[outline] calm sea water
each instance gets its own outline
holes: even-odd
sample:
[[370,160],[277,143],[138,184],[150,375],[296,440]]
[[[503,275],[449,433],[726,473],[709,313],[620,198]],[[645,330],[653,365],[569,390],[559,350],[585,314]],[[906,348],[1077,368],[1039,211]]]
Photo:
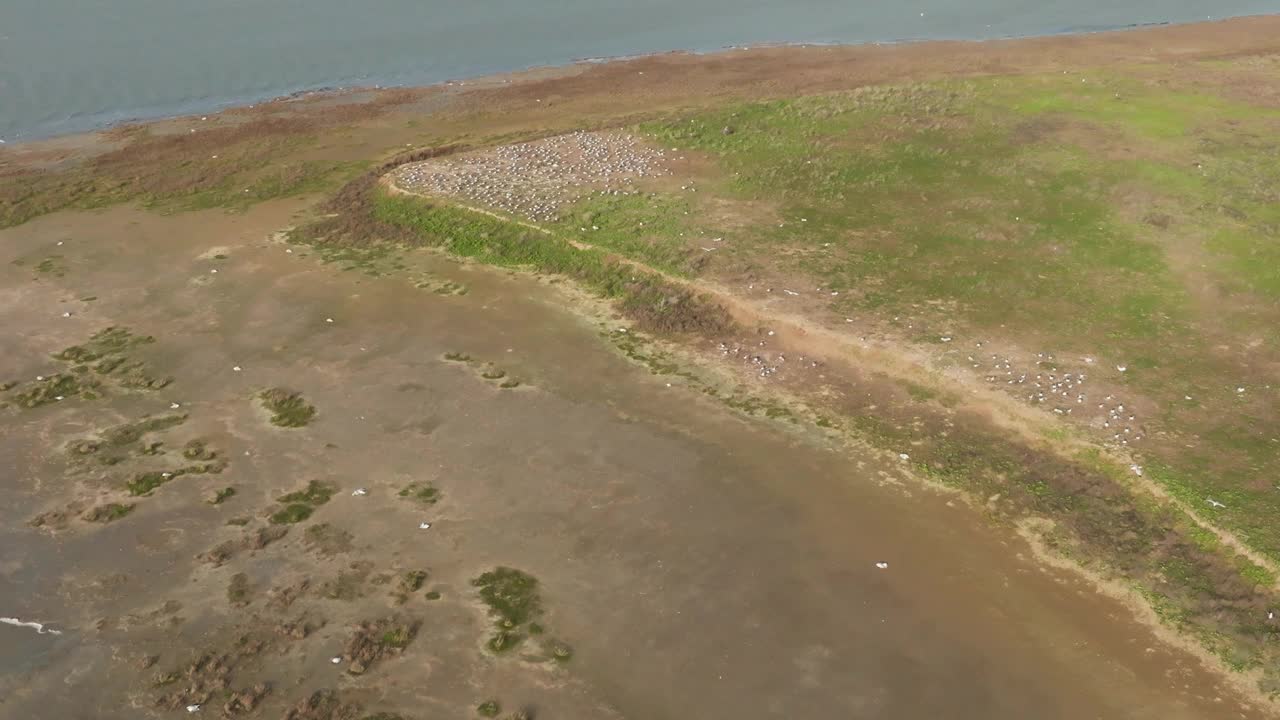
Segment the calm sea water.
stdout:
[[1280,11],[1280,0],[1154,0],[1049,2],[1045,0],[520,0],[447,1],[437,0],[3,0],[0,4],[0,139],[13,140],[80,131],[128,119],[203,111],[318,87],[364,84],[417,84],[589,58],[682,49],[704,51],[734,45],[774,42],[857,42],[952,38],[984,38],[1101,30],[1147,23],[1191,21]]

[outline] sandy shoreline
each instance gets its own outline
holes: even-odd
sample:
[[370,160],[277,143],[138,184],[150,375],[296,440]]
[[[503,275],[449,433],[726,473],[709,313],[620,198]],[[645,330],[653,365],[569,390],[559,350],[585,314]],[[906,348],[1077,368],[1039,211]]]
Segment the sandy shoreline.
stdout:
[[162,124],[201,116],[293,102],[321,102],[399,90],[429,91],[456,88],[482,89],[580,74],[601,66],[651,62],[678,58],[681,65],[705,59],[709,62],[732,61],[732,55],[768,56],[774,61],[786,62],[787,55],[838,50],[836,62],[845,61],[851,56],[880,49],[904,50],[924,55],[959,46],[969,51],[960,55],[985,54],[996,60],[1002,52],[1020,52],[1037,46],[1045,52],[1070,52],[1075,61],[1083,60],[1073,52],[1082,44],[1103,55],[1098,62],[1138,59],[1131,54],[1145,42],[1199,43],[1200,48],[1154,48],[1141,60],[1198,57],[1216,53],[1249,53],[1270,45],[1269,35],[1276,26],[1279,15],[1251,15],[1189,23],[1154,22],[1133,24],[1115,28],[983,39],[889,40],[851,44],[836,43],[784,42],[725,46],[709,50],[667,50],[650,53],[578,58],[563,64],[533,66],[503,72],[440,80],[434,83],[406,85],[369,85],[302,89],[277,95],[212,102],[205,110],[127,118],[91,130],[34,137],[6,138],[0,150],[35,149],[80,142],[79,138],[96,137],[120,128]]

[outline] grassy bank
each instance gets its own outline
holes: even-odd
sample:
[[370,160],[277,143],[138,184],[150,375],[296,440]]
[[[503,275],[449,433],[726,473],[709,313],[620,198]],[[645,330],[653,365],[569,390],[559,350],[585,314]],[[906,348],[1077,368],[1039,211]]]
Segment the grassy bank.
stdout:
[[1010,343],[1025,354],[1101,360],[1086,370],[1141,410],[1145,441],[1135,449],[1169,491],[1274,560],[1280,559],[1280,534],[1272,522],[1280,497],[1267,479],[1280,471],[1274,367],[1280,356],[1277,232],[1280,227],[1280,147],[1274,142],[1280,111],[1206,93],[1205,85],[1222,64],[1199,66],[1180,82],[1157,69],[1012,78],[864,90],[850,94],[742,105],[640,128],[658,142],[709,154],[719,169],[702,187],[748,207],[767,208],[780,222],[755,224],[735,234],[723,274],[757,263],[833,292],[822,310],[830,316],[855,316],[908,340],[936,343],[939,336]]
[[328,157],[311,149],[348,125],[378,118],[412,101],[419,93],[407,90],[382,95],[372,102],[341,102],[329,105],[324,112],[302,113],[288,102],[268,103],[255,110],[210,118],[177,120],[167,124],[124,126],[107,132],[105,142],[85,156],[31,168],[0,169],[0,228],[17,225],[39,216],[64,209],[90,209],[123,202],[137,202],[161,212],[216,208],[241,209],[262,201],[320,191],[332,191],[366,167],[365,163]]

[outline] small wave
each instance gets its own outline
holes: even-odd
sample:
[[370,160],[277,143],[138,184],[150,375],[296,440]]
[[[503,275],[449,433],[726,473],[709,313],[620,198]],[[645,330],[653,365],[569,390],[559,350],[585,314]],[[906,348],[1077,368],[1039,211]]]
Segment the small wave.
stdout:
[[46,627],[44,624],[32,621],[25,621],[12,617],[0,617],[0,624],[5,624],[17,627],[25,627],[34,629],[39,634],[43,634],[62,635],[61,631]]

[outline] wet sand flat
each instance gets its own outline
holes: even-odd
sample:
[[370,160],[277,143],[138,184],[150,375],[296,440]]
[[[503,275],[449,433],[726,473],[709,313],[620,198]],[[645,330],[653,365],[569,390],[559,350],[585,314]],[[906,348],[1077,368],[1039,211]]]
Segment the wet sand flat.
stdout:
[[[263,650],[242,654],[199,713],[239,715],[225,694],[261,683],[269,688],[252,713],[277,718],[321,688],[362,710],[349,716],[465,717],[491,697],[508,709],[534,708],[538,717],[1195,718],[1253,717],[1198,661],[1164,645],[1120,605],[1099,598],[1082,583],[1040,567],[1016,537],[945,494],[893,483],[895,468],[741,417],[687,389],[643,372],[600,341],[604,328],[567,311],[565,291],[529,278],[410,252],[397,272],[377,278],[269,239],[304,205],[277,201],[231,217],[219,212],[163,217],[126,207],[48,217],[0,232],[0,321],[8,332],[0,364],[16,381],[52,371],[52,355],[112,325],[156,338],[134,353],[172,384],[146,392],[107,387],[100,399],[73,398],[6,413],[0,460],[11,498],[0,511],[0,613],[50,623],[59,637],[0,626],[0,716],[29,718],[186,716],[156,701],[188,682],[159,683],[157,676],[237,645],[239,636],[266,633]],[[188,418],[164,436],[166,460],[198,438],[227,463],[219,474],[186,474],[132,499],[120,487],[141,459],[79,473],[67,444],[122,423],[173,412]],[[519,568],[539,581],[545,632],[573,648],[566,663],[540,657],[537,637],[501,655],[484,648],[491,627],[471,580],[496,565]],[[197,557],[271,524],[281,498],[314,480],[334,486],[333,497],[269,545],[241,545],[218,564]],[[402,651],[354,674],[343,651],[357,623],[391,616],[416,622],[416,636]],[[295,430],[272,425],[255,396],[278,385],[300,392],[318,411],[313,422]],[[79,518],[106,500],[137,504],[125,517],[102,524]],[[428,483],[441,493],[430,505],[398,495],[412,483]],[[13,260],[60,256],[61,273],[37,273]],[[401,602],[396,579],[420,568],[427,580]],[[71,507],[65,523],[29,528],[31,518]],[[210,493],[234,486],[235,496],[212,506]],[[311,628],[299,638],[280,628],[299,621]]]

